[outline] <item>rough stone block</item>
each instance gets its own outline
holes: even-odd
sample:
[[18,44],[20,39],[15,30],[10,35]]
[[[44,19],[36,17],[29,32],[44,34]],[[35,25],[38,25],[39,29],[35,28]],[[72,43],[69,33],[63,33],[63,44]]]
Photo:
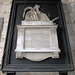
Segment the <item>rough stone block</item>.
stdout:
[[3,52],[3,50],[0,50],[0,66],[1,64]]
[[73,49],[75,49],[75,35],[71,35],[69,36],[71,47]]
[[74,0],[68,0],[70,4],[71,3],[75,1]]
[[3,73],[0,71],[0,75],[3,75],[5,74],[1,74]]
[[63,4],[67,4],[68,1],[66,0],[61,0]]
[[75,23],[73,23],[74,35],[75,33]]
[[[75,3],[71,3],[72,11],[74,13],[74,17],[75,17]],[[75,20],[75,19],[74,19],[74,20]]]
[[75,3],[71,3],[72,9],[74,9],[75,12]]
[[57,72],[16,72],[16,75],[59,75],[59,73]]
[[74,22],[74,18],[73,13],[65,13],[65,18],[67,23],[71,23]]
[[0,4],[3,5],[7,5],[12,3],[12,0],[0,0]]
[[75,75],[75,71],[72,71],[67,74],[69,75]]
[[74,32],[73,23],[68,23],[66,24],[67,26],[68,34],[71,35],[69,34],[74,35]]
[[69,12],[67,13],[72,12],[71,6],[68,4],[63,4],[64,13],[66,13]]

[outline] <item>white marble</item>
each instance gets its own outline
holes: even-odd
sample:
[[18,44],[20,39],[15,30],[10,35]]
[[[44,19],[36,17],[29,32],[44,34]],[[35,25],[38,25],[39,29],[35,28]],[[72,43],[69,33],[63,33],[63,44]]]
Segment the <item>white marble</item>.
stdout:
[[31,25],[53,25],[53,22],[51,21],[22,21],[21,24],[24,25],[28,25],[26,26]]
[[[40,11],[39,10],[38,8],[40,7],[37,5],[36,4],[34,8],[30,7],[25,8],[23,13],[24,21],[21,21],[21,25],[17,25],[18,30],[17,45],[15,50],[16,54],[16,58],[22,58],[24,57],[30,60],[35,61],[41,61],[45,59],[50,57],[55,58],[59,58],[59,53],[61,52],[58,46],[57,32],[56,30],[58,26],[58,24],[57,26],[54,22],[53,24],[53,21],[58,19],[58,17],[53,19],[54,20],[49,20],[49,19],[46,14]],[[27,12],[25,16],[25,12],[29,9],[31,10]]]

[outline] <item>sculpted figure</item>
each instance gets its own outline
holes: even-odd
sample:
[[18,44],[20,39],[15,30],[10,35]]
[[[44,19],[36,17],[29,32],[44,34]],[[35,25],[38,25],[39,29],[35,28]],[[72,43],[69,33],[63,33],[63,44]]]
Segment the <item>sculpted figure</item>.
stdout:
[[[23,18],[27,21],[33,21],[38,20],[37,12],[33,9],[35,8],[29,7],[28,7],[24,9]],[[28,11],[27,13],[25,12]]]
[[[46,16],[46,14],[44,14],[43,12],[39,11],[40,6],[39,5],[35,5],[35,7],[33,8],[32,7],[28,7],[24,9],[24,12],[23,12],[23,17],[26,21],[49,21],[48,17]],[[26,11],[28,11],[27,14]],[[28,11],[29,10],[29,11]]]

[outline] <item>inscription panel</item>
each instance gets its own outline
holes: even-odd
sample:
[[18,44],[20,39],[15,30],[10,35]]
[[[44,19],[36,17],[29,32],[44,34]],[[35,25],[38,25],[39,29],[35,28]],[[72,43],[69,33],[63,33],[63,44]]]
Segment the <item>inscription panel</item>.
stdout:
[[46,28],[42,29],[26,29],[25,32],[25,48],[32,48],[36,50],[37,49],[50,49],[50,29]]

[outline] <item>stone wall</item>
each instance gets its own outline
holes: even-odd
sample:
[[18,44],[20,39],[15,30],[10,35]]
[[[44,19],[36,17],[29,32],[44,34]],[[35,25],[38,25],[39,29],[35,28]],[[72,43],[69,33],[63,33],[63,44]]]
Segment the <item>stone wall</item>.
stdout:
[[12,1],[13,0],[0,0],[0,17],[3,17],[4,19],[3,30],[1,36],[2,34],[0,44],[0,65],[1,63],[1,58],[3,53],[4,47],[6,36],[8,24],[10,12]]
[[73,0],[62,0],[64,12],[65,16],[66,22],[67,27],[69,36],[71,48],[73,58],[74,66],[75,68],[75,12],[74,14],[75,10],[75,1]]
[[[71,48],[72,54],[74,65],[75,68],[75,12],[74,14],[75,10],[75,0],[62,0],[64,12],[66,20],[67,27],[70,41]],[[1,60],[4,48],[6,36],[8,25],[9,18],[10,12],[12,1],[13,0],[0,0],[0,17],[4,17],[4,21],[2,34],[1,38],[0,47],[0,63],[1,65]],[[58,75],[58,72],[52,73],[53,72],[49,73],[18,73],[17,71],[17,75],[22,75],[20,74],[28,75],[26,74],[31,75],[31,74],[34,75],[34,74],[37,75],[46,75],[44,74],[51,75]],[[74,73],[75,71],[71,72],[70,71],[68,75],[74,75]],[[1,71],[0,74],[1,75]]]
[[62,0],[64,12],[66,20],[67,27],[70,41],[71,49],[73,59],[74,67],[74,71],[73,72],[69,72],[69,74],[67,75],[75,75],[75,0]]

